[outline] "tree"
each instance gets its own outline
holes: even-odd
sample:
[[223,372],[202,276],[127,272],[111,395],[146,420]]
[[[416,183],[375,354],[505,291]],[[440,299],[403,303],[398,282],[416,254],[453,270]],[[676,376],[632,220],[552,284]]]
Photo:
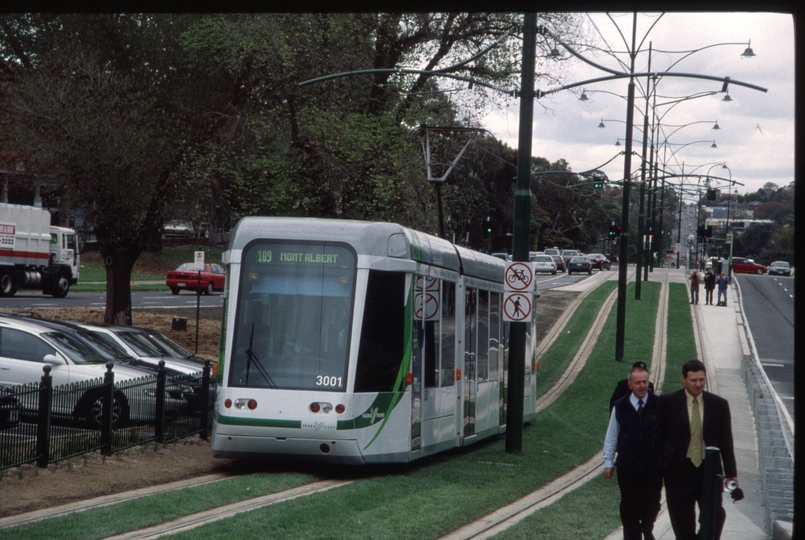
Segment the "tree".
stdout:
[[197,107],[205,105],[207,97],[185,65],[176,38],[193,16],[103,15],[21,15],[2,18],[0,42],[4,58],[0,114],[12,145],[30,151],[33,172],[56,174],[61,178],[61,196],[91,221],[107,271],[106,323],[131,324],[130,287],[132,266],[144,249],[159,249],[163,215],[176,194],[187,187],[187,179],[177,174],[188,144],[205,138],[204,117]]

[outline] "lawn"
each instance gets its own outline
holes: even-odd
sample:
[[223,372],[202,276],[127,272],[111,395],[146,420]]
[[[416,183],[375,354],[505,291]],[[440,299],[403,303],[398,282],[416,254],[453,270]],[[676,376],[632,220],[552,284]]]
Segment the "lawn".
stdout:
[[[229,537],[235,529],[239,538],[382,538],[393,534],[395,538],[437,538],[521,497],[583,463],[601,449],[607,422],[609,397],[617,381],[625,376],[634,360],[650,361],[660,283],[643,283],[642,300],[634,300],[633,283],[627,290],[625,356],[624,363],[614,361],[616,309],[612,309],[593,353],[574,384],[523,431],[523,451],[519,454],[506,454],[504,436],[439,455],[405,466],[330,470],[334,475],[362,480],[346,486],[261,509],[175,535],[178,540]],[[0,532],[0,538],[14,531],[14,538],[54,537],[67,538],[102,538],[174,516],[261,493],[307,479],[302,469],[247,480],[252,485],[219,483],[192,489],[197,494],[153,496],[149,502],[135,501],[63,518],[56,518]],[[500,538],[602,538],[619,525],[617,506],[619,498],[616,483],[599,477],[548,507],[531,515]],[[687,358],[688,340],[669,337],[682,324],[681,333],[692,337],[689,314],[686,322],[681,309],[678,317],[669,317],[668,358]],[[607,293],[597,291],[582,302],[578,316],[589,321],[589,306],[600,305]],[[564,340],[578,340],[571,326],[570,335],[566,331],[546,354],[560,356],[552,348],[563,348],[565,357],[576,353]],[[676,288],[672,285],[669,309],[679,308]]]

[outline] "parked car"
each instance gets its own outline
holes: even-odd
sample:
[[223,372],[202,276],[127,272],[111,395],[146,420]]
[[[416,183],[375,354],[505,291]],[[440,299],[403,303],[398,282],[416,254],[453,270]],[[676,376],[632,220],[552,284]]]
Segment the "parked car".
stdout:
[[572,256],[567,265],[567,270],[568,276],[574,272],[585,272],[591,275],[592,271],[592,264],[590,260],[587,256]]
[[593,268],[601,270],[611,270],[611,264],[608,258],[604,254],[598,253],[595,253],[587,255],[591,262]]
[[163,229],[163,233],[165,236],[180,237],[193,237],[195,233],[193,226],[189,222],[177,220],[172,220],[164,224]]
[[556,264],[552,257],[548,255],[535,255],[531,260],[534,267],[534,272],[549,272],[554,276],[557,272]]
[[581,256],[582,254],[579,250],[575,250],[567,249],[562,251],[561,255],[567,264],[573,256]]
[[[150,329],[133,327],[109,325],[81,325],[101,338],[112,341],[142,362],[157,370],[160,361],[164,361],[165,369],[176,375],[192,375],[201,372],[204,367],[205,359],[194,355],[160,332]],[[189,411],[194,412],[200,410],[201,386],[196,378],[180,382],[183,389],[183,396],[187,402]],[[214,378],[217,374],[217,362],[211,362],[211,374]],[[210,391],[208,402],[211,407],[214,403],[214,393]]]
[[749,273],[761,275],[767,272],[767,268],[766,266],[755,263],[754,260],[742,257],[733,257],[732,264],[732,271],[735,273]]
[[791,268],[788,262],[782,261],[774,261],[768,268],[768,275],[774,275],[791,276]]
[[554,263],[555,261],[557,267],[557,271],[564,272],[566,271],[566,264],[563,258],[558,254],[554,254],[556,255],[549,255],[554,259]]
[[20,423],[22,410],[22,407],[18,399],[13,396],[10,387],[0,386],[0,430],[16,427]]
[[[170,375],[193,374],[202,371],[204,364],[204,360],[196,357],[183,349],[185,355],[174,354],[166,352],[166,348],[161,348],[149,338],[150,333],[160,334],[165,340],[170,339],[157,332],[141,328],[122,326],[78,323],[84,331],[92,335],[96,340],[106,342],[122,351],[128,356],[136,358],[140,364],[145,364],[148,369],[156,370],[160,361],[165,361],[165,366]],[[217,364],[213,364],[213,371]],[[176,347],[180,346],[174,343]]]
[[[51,365],[51,374],[53,387],[94,380],[102,379],[107,371],[106,361],[84,342],[67,333],[24,318],[14,319],[5,317],[0,320],[0,385],[15,386],[40,381],[43,374],[43,365]],[[124,426],[130,421],[153,421],[155,413],[154,386],[149,385],[115,392],[113,402],[113,426]],[[98,388],[89,388],[71,401],[62,399],[54,400],[53,415],[69,417],[95,428],[100,428],[102,416],[102,396]],[[115,383],[146,377],[153,372],[118,363],[114,368]],[[170,389],[165,402],[165,413],[173,413],[187,408],[187,402],[181,394],[181,389]],[[22,402],[23,411],[34,413],[38,405],[34,400]]]
[[180,290],[184,289],[197,291],[201,290],[204,294],[208,295],[215,291],[223,291],[225,283],[225,271],[223,267],[217,264],[211,263],[205,264],[205,268],[200,274],[195,268],[194,263],[184,263],[175,270],[168,272],[166,280],[166,284],[174,295],[178,295]]

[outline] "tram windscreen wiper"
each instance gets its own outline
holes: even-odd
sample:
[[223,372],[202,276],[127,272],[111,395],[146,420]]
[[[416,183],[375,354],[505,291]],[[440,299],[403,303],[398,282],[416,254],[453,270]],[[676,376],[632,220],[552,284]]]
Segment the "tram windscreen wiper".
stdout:
[[247,356],[246,377],[246,386],[249,386],[249,376],[252,363],[253,363],[259,372],[267,382],[270,388],[278,388],[266,370],[262,365],[257,354],[253,349],[254,325],[253,321],[250,336],[249,348],[245,351]]

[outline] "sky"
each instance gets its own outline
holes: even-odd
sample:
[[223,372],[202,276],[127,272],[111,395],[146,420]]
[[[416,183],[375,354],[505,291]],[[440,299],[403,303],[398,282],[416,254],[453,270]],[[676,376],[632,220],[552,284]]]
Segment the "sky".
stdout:
[[[726,191],[730,179],[738,193],[754,192],[769,181],[783,187],[794,181],[795,89],[794,76],[794,28],[792,15],[769,13],[665,13],[639,13],[637,19],[637,44],[642,53],[635,59],[635,72],[648,72],[648,43],[652,43],[651,70],[722,77],[769,89],[763,92],[733,84],[728,87],[731,103],[723,102],[724,92],[685,101],[673,106],[662,103],[705,92],[722,90],[722,82],[683,77],[663,77],[657,85],[657,111],[663,131],[656,139],[660,147],[660,159],[676,173],[707,174],[724,180],[712,179],[712,185]],[[531,155],[547,158],[551,162],[564,158],[576,173],[599,167],[612,180],[624,179],[624,156],[600,167],[624,149],[628,78],[583,86],[589,101],[579,101],[583,89],[562,90],[535,101]],[[594,14],[586,15],[589,28],[626,65],[619,65],[616,59],[599,52],[585,53],[585,57],[603,66],[628,73],[627,47],[617,28],[631,45],[633,14]],[[484,122],[486,128],[514,149],[518,147],[519,103],[512,101],[508,106],[489,111]],[[608,74],[575,58],[564,64],[563,85],[601,77]],[[642,154],[642,126],[646,105],[644,76],[636,88],[635,124],[633,150]],[[545,91],[559,85],[538,78],[534,88]],[[755,56],[749,59],[741,56],[750,43]],[[632,156],[632,171],[639,170],[640,157]],[[669,51],[697,51],[686,57]],[[570,54],[559,45],[564,57]],[[711,129],[717,121],[720,130]],[[606,128],[598,128],[602,120]],[[614,145],[621,138],[621,146]]]

